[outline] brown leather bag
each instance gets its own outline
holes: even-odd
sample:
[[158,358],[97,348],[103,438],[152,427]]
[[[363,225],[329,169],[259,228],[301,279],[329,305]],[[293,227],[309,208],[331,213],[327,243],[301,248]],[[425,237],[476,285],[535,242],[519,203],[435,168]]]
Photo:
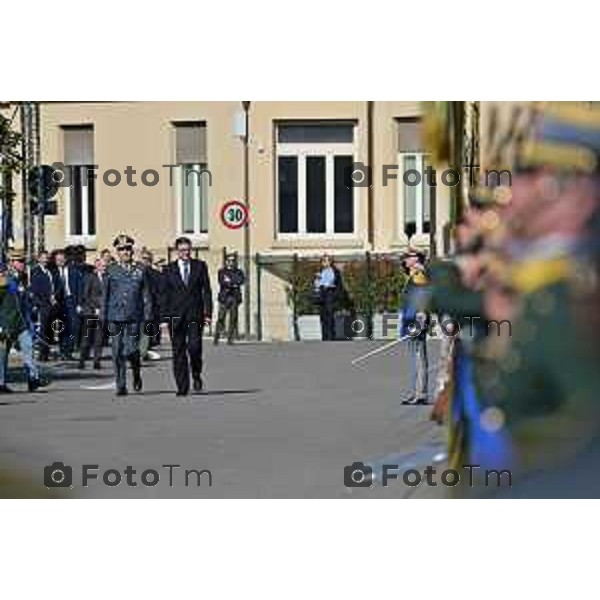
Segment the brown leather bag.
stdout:
[[449,344],[447,356],[445,358],[442,368],[445,369],[444,384],[442,388],[438,393],[435,399],[433,407],[430,415],[430,419],[440,425],[442,425],[446,422],[449,410],[450,402],[452,396],[454,383],[453,381],[454,347],[454,339],[452,339]]
[[436,398],[430,415],[430,419],[440,425],[443,425],[446,421],[449,409],[451,395],[453,386],[451,381],[449,380],[442,390],[438,394]]

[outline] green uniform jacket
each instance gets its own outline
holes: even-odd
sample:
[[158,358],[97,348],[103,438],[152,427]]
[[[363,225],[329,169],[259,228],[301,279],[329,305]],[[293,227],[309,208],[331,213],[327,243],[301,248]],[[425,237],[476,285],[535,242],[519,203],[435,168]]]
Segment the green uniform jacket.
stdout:
[[513,336],[508,354],[494,375],[485,379],[486,394],[501,411],[523,468],[540,467],[571,458],[600,432],[600,362],[595,348],[586,338],[578,308],[577,294],[568,278],[540,287],[524,296],[520,318],[513,325]]
[[26,324],[22,314],[17,295],[9,292],[6,286],[0,287],[0,340],[14,339],[26,328]]

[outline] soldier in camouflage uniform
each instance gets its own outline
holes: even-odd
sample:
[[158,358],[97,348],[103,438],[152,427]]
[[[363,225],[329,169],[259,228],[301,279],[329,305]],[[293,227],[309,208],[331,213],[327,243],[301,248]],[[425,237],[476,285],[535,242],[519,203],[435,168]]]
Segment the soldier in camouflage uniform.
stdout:
[[118,260],[107,268],[106,298],[104,303],[105,309],[105,318],[112,347],[112,353],[116,379],[117,396],[128,395],[126,374],[127,360],[131,363],[134,391],[142,390],[141,361],[139,347],[140,337],[143,333],[140,325],[151,316],[151,303],[149,287],[144,267],[133,261],[133,251],[134,239],[125,235],[118,235],[113,244],[118,253]]

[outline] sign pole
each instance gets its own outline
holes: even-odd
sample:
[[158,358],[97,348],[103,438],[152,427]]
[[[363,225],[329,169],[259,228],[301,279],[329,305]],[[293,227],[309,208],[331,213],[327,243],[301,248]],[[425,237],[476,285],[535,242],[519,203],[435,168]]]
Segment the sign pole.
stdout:
[[[250,242],[250,226],[248,218],[244,225],[244,268],[245,274],[244,298],[245,310],[245,337],[248,341],[250,337],[251,325],[251,308],[250,304],[251,298]],[[249,213],[250,206],[249,191],[249,119],[250,101],[243,101],[244,116],[245,122],[243,143],[244,141],[244,203],[246,208],[246,212]]]

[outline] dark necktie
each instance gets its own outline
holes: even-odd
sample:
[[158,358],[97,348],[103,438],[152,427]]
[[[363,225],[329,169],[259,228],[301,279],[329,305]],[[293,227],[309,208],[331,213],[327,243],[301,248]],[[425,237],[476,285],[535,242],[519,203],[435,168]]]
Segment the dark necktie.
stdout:
[[187,287],[188,286],[189,280],[189,261],[185,261],[183,264],[184,283]]
[[71,291],[69,285],[68,275],[66,267],[62,267],[62,277],[65,290],[65,294],[67,297],[71,295]]
[[43,269],[44,274],[48,277],[49,283],[50,281],[51,294],[54,294],[54,284],[53,280],[52,275],[47,269]]

